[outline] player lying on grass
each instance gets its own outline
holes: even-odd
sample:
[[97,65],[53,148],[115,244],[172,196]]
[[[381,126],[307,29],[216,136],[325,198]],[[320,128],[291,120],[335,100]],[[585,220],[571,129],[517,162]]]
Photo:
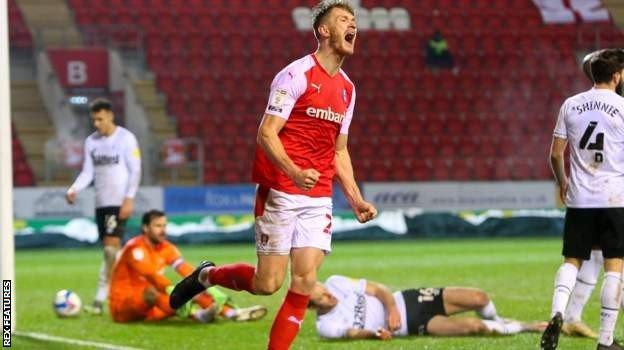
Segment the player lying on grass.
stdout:
[[[356,339],[371,338],[388,340],[395,336],[421,335],[446,336],[501,334],[513,334],[523,332],[539,332],[544,330],[547,322],[542,322],[526,324],[518,321],[504,319],[498,316],[494,305],[485,292],[478,289],[462,287],[432,288],[409,289],[392,293],[386,286],[363,279],[355,280],[343,276],[333,275],[323,284],[318,282],[311,295],[309,307],[316,310],[317,314],[316,328],[320,336],[326,338],[349,338]],[[470,317],[453,318],[449,316],[468,311],[475,311],[480,318]]]
[[[593,338],[597,338],[598,334],[582,321],[582,315],[584,307],[588,301],[596,285],[604,261],[600,247],[593,247],[590,259],[584,262],[579,270],[574,288],[564,316],[564,323],[562,327],[562,332],[567,335],[586,337]],[[584,56],[582,70],[593,86],[594,80],[591,71],[591,61],[599,55],[603,50],[597,50]],[[615,91],[620,95],[623,95],[620,84]]]
[[231,304],[227,295],[217,289],[211,288],[206,292],[198,294],[195,298],[177,311],[172,309],[169,305],[169,294],[173,287],[172,282],[163,275],[164,269],[168,265],[175,269],[182,277],[188,276],[194,269],[191,265],[185,262],[177,248],[171,243],[166,240],[166,232],[167,218],[163,212],[156,210],[151,210],[144,214],[142,220],[142,234],[128,241],[119,256],[112,273],[109,299],[109,306],[112,317],[115,322],[127,322],[144,320],[151,321],[157,321],[176,315],[184,317],[190,317],[200,322],[211,322],[217,313],[225,318],[237,321],[257,320],[263,317],[267,311],[265,307],[258,305],[247,308],[236,308]]

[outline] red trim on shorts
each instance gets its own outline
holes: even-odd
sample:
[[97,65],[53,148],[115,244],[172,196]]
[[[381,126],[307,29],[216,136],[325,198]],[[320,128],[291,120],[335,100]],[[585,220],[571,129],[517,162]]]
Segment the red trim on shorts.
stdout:
[[263,215],[265,207],[266,202],[268,198],[268,195],[270,191],[270,188],[265,186],[259,185],[257,190],[256,193],[256,199],[254,209],[254,215],[255,217],[259,217]]

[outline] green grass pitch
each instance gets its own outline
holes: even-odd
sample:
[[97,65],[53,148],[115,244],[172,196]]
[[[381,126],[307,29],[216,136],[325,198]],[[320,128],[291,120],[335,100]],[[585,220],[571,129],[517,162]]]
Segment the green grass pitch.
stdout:
[[[332,274],[341,274],[353,277],[362,277],[387,284],[394,290],[422,286],[446,286],[455,285],[480,287],[490,294],[502,316],[526,320],[546,319],[549,313],[554,274],[560,262],[560,241],[555,239],[471,239],[463,240],[425,241],[421,240],[350,242],[337,242],[321,269],[320,278],[324,279]],[[262,303],[268,306],[270,311],[266,318],[256,323],[237,323],[222,321],[208,325],[196,324],[188,320],[173,319],[160,323],[114,324],[107,313],[101,317],[83,314],[74,319],[59,319],[53,313],[51,304],[55,291],[66,288],[76,291],[85,303],[92,300],[101,258],[100,249],[58,249],[50,250],[16,251],[16,266],[17,330],[25,332],[37,332],[57,336],[149,349],[264,349],[273,317],[281,302],[285,289],[270,297],[262,297],[232,292],[235,301],[242,305]],[[351,342],[331,342],[322,340],[315,334],[313,313],[309,311],[293,349],[454,349],[460,350],[485,349],[538,349],[539,334],[523,334],[516,336],[450,338],[412,337],[383,342],[375,340]],[[212,259],[219,264],[239,261],[256,262],[253,244],[237,245],[187,246],[180,247],[187,260],[194,264],[204,257]],[[82,348],[65,344],[42,342],[14,336],[13,347],[19,349],[77,349]],[[599,293],[598,287],[585,311],[585,320],[594,328],[598,327]],[[596,345],[592,340],[564,337],[560,342],[560,349],[591,349]],[[623,333],[622,327],[617,327],[616,337],[621,338]]]

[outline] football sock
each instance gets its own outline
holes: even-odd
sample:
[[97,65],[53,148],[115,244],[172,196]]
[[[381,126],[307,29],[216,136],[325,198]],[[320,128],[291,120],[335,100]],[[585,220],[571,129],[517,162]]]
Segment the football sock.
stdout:
[[581,321],[584,307],[588,301],[594,289],[603,263],[602,252],[600,251],[592,251],[590,260],[584,262],[579,271],[576,279],[576,283],[571,294],[570,301],[567,307],[565,317],[565,322],[577,322]]
[[223,317],[229,319],[231,319],[237,316],[238,313],[236,309],[231,307],[227,305],[223,305],[219,314]]
[[200,283],[207,287],[217,285],[234,290],[239,291],[244,290],[254,295],[253,284],[253,280],[255,272],[255,267],[251,265],[242,263],[237,264],[233,264],[214,267],[207,267],[200,274]]
[[555,288],[553,296],[551,317],[558,313],[564,314],[572,291],[574,287],[578,271],[576,267],[569,263],[563,263],[558,270],[555,280]]
[[521,323],[517,322],[509,322],[507,323],[489,320],[481,320],[481,321],[489,331],[497,334],[501,334],[505,335],[510,334],[516,334],[522,332],[524,328]]
[[112,272],[113,266],[120,248],[115,246],[110,245],[108,246],[104,246],[103,251],[103,261],[100,270],[98,280],[98,284],[95,298],[95,302],[100,304],[100,305],[104,303],[108,296],[110,275]]
[[289,349],[299,331],[304,318],[309,299],[308,295],[299,294],[289,290],[283,302],[281,307],[276,316],[271,329],[268,350],[285,350]]
[[200,309],[192,310],[190,316],[197,321],[201,323],[208,323],[214,321],[215,317],[215,310],[212,308],[208,308],[206,309]]
[[482,319],[498,321],[502,321],[502,320],[497,314],[496,308],[493,302],[490,300],[487,305],[482,308],[478,310],[476,310],[477,313]]
[[617,319],[621,300],[621,278],[622,274],[618,272],[606,272],[604,276],[601,294],[601,307],[600,320],[599,343],[605,345],[611,345],[613,342],[613,334]]
[[107,299],[108,295],[109,286],[108,269],[106,261],[102,261],[98,278],[97,288],[95,298],[95,302],[101,304]]

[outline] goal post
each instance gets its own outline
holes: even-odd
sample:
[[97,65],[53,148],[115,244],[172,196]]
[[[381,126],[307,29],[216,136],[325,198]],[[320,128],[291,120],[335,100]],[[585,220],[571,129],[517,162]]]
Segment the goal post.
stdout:
[[13,172],[11,131],[10,112],[9,43],[8,20],[8,4],[6,0],[0,0],[0,272],[2,281],[3,299],[3,312],[6,305],[5,294],[6,280],[10,280],[11,333],[15,331],[15,294],[14,251],[13,204],[13,183],[12,178]]

